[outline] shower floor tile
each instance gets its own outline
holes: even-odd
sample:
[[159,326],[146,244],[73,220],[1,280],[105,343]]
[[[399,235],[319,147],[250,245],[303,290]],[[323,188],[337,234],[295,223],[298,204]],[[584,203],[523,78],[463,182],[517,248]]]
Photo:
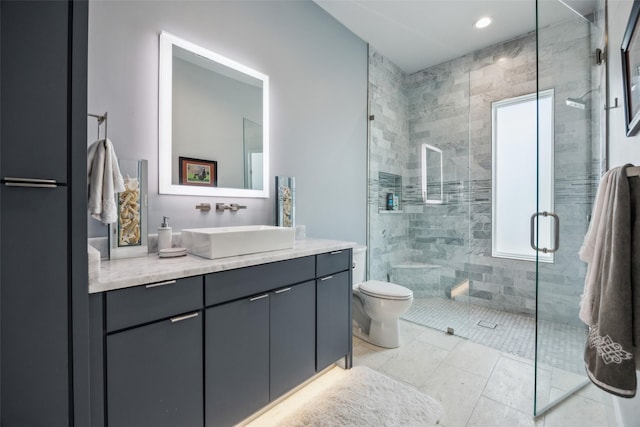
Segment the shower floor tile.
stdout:
[[[429,298],[415,298],[410,310],[401,317],[406,320],[443,331],[453,327],[454,334],[486,346],[530,360],[535,359],[535,337],[536,323],[533,317],[499,311],[474,305],[436,297]],[[584,374],[583,352],[588,329],[540,320],[538,334],[540,350],[538,361],[540,365],[577,373]]]

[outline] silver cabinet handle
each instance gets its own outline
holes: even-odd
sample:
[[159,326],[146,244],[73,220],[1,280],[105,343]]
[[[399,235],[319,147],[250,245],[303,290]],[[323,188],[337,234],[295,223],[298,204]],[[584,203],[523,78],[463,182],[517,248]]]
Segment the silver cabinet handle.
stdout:
[[336,251],[330,252],[330,255],[335,255],[340,254],[344,251],[341,250]]
[[56,188],[61,184],[58,184],[56,180],[50,179],[23,178],[22,178],[6,177],[3,179],[5,186],[14,187],[42,188]]
[[333,278],[333,276],[327,276],[319,279],[321,280],[319,281],[324,281],[329,280]]
[[257,296],[249,299],[251,303],[252,302],[255,301],[265,298],[269,297],[268,296],[268,294],[264,294],[264,295]]
[[161,282],[145,285],[145,288],[150,289],[148,288],[153,288],[167,285],[174,284],[178,281],[174,280],[171,280],[167,281]]
[[[534,213],[531,217],[530,224],[530,243],[532,248],[536,251],[540,251],[544,253],[555,253],[559,248],[560,241],[559,230],[560,224],[560,220],[558,215],[552,212],[543,211]],[[535,224],[536,220],[539,216],[550,217],[554,218],[554,247],[550,249],[548,248],[538,248],[536,244],[535,235]]]
[[278,294],[290,291],[293,288],[289,287],[287,288],[286,288],[278,290],[275,291],[275,294]]
[[170,318],[171,323],[175,323],[192,318],[196,317],[200,314],[197,312],[193,313],[180,316]]

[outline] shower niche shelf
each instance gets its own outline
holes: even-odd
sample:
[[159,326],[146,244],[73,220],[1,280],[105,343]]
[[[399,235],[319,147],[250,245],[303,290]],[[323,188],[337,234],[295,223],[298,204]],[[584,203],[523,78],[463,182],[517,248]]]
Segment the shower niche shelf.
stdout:
[[[378,172],[378,212],[383,214],[390,213],[402,213],[402,176],[384,172]],[[396,209],[387,209],[387,195],[391,193],[397,196],[398,202]]]

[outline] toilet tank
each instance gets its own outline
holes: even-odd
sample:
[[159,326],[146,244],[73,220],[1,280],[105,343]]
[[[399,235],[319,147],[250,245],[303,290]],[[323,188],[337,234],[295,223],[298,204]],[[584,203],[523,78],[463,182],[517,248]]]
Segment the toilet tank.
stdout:
[[353,271],[353,284],[358,284],[364,282],[366,278],[366,246],[359,245],[353,248],[353,262],[354,266]]

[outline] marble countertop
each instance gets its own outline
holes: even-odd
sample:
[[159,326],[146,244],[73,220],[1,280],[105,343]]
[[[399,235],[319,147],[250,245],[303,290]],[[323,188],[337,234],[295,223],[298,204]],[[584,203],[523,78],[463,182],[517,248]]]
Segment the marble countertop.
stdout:
[[96,293],[156,282],[251,266],[334,251],[347,249],[355,247],[356,243],[351,242],[316,239],[296,240],[294,248],[290,249],[224,258],[212,260],[190,255],[174,258],[161,258],[156,254],[151,254],[145,257],[103,261],[100,263],[99,274],[93,274],[89,279],[89,293]]

